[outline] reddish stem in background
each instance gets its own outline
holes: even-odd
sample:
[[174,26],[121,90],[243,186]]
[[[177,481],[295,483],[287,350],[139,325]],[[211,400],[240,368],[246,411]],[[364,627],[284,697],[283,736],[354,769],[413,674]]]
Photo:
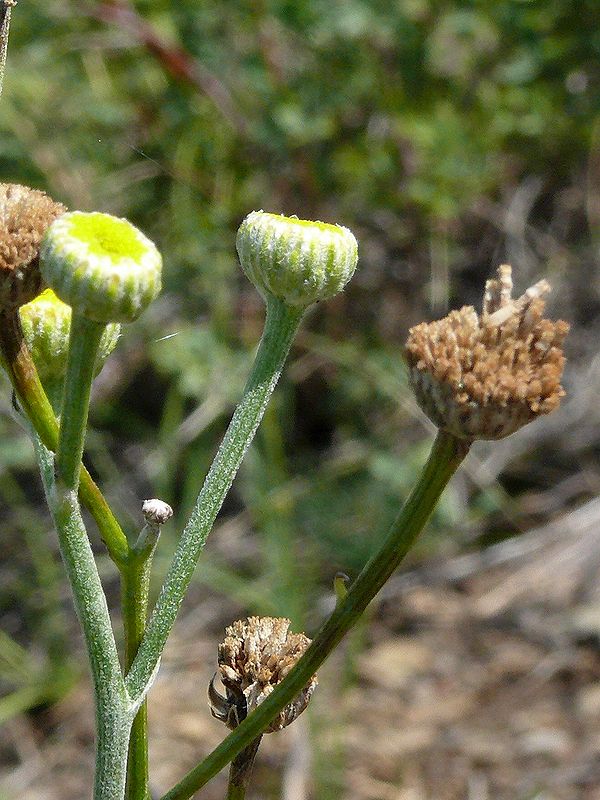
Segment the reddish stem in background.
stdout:
[[172,77],[190,85],[197,91],[207,96],[230,125],[238,134],[243,135],[246,131],[247,125],[246,121],[236,108],[234,101],[228,88],[209,70],[190,54],[180,46],[169,43],[125,0],[106,0],[97,6],[90,14],[105,23],[114,24],[129,31],[159,62]]

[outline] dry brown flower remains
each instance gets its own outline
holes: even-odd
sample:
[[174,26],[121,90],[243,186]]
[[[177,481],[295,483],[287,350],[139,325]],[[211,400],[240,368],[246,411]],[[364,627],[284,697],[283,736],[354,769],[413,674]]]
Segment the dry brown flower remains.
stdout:
[[560,382],[565,361],[561,346],[569,329],[568,322],[543,319],[545,303],[542,298],[551,288],[545,280],[538,282],[517,299],[513,299],[511,266],[504,265],[498,268],[498,277],[486,283],[482,312],[479,316],[473,307],[466,306],[441,320],[417,325],[410,330],[406,348],[411,380],[420,406],[438,427],[464,439],[497,439],[505,437],[532,420],[557,408],[564,393]]
[[48,227],[55,219],[66,211],[65,207],[41,191],[17,184],[0,183],[0,310],[13,309],[33,299],[41,290],[43,283],[39,267],[39,251],[41,242]]
[[[210,683],[209,696],[212,714],[233,729],[264,700],[285,677],[305,651],[311,640],[301,633],[289,633],[290,620],[283,618],[261,617],[252,617],[237,621],[227,628],[225,638],[218,648],[218,674],[226,690],[226,697],[222,697]],[[265,732],[273,732],[288,726],[306,708],[318,681],[314,675],[311,680],[290,704],[286,706],[272,722]]]

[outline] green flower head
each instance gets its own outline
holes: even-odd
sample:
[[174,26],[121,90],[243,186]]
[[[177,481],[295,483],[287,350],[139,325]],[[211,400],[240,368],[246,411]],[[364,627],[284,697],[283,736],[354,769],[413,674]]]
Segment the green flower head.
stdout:
[[[71,308],[60,300],[52,290],[48,289],[30,302],[22,306],[19,311],[24,335],[41,380],[43,384],[60,382],[64,377],[66,370],[72,314]],[[114,323],[107,325],[102,336],[96,360],[96,374],[100,371],[105,361],[117,344],[121,325]]]
[[354,273],[358,256],[356,239],[350,230],[342,226],[310,221],[258,211],[249,214],[238,230],[236,244],[240,262],[245,273],[263,295],[273,295],[291,306],[306,307],[318,301],[330,298],[342,290]]
[[61,299],[82,315],[97,322],[130,322],[136,319],[157,295],[161,287],[162,258],[156,247],[145,235],[126,220],[101,213],[86,213],[77,211],[65,214],[49,227],[43,241],[40,255],[42,273],[47,283]]

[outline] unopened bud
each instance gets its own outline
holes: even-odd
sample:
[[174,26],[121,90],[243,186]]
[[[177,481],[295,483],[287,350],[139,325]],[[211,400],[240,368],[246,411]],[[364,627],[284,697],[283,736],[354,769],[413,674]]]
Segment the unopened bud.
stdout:
[[[61,301],[52,290],[47,289],[32,301],[22,306],[19,311],[24,335],[42,383],[61,381],[66,371],[72,312],[71,308]],[[101,370],[106,360],[117,344],[120,332],[120,325],[113,323],[106,326],[101,339],[96,360],[96,374]]]
[[142,507],[142,511],[146,522],[161,525],[166,523],[173,515],[173,510],[170,505],[165,502],[158,499],[148,499],[143,502]]
[[44,238],[41,251],[41,268],[46,281],[61,299],[83,316],[100,323],[117,322],[130,322],[136,319],[160,291],[162,259],[155,245],[127,220],[100,213],[87,213],[76,211],[64,215],[51,225]]
[[239,259],[245,274],[263,295],[273,295],[291,306],[304,308],[318,301],[328,299],[342,290],[354,273],[358,256],[356,239],[350,230],[342,226],[310,221],[258,211],[249,214],[239,228],[236,243]]

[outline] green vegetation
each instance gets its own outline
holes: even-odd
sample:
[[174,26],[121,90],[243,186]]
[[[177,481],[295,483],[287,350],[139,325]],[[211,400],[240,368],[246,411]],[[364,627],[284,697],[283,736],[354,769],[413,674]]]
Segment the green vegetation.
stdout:
[[[599,286],[586,280],[594,227],[600,219],[597,203],[600,88],[600,39],[597,2],[448,2],[361,0],[199,3],[194,0],[84,4],[28,0],[14,10],[0,121],[0,179],[42,188],[73,209],[99,209],[128,218],[158,243],[165,258],[164,293],[151,312],[126,333],[100,380],[87,447],[103,488],[119,510],[131,513],[139,498],[156,495],[173,505],[180,530],[243,384],[261,328],[262,306],[233,257],[235,229],[252,208],[344,223],[358,235],[361,259],[354,284],[344,295],[311,315],[296,343],[287,372],[222,515],[223,526],[240,524],[235,548],[213,536],[196,579],[253,613],[288,614],[297,628],[311,627],[320,614],[313,599],[329,591],[337,569],[355,575],[376,545],[370,532],[375,518],[382,538],[425,455],[422,421],[407,390],[401,348],[408,326],[460,297],[476,300],[482,281],[504,257],[522,258],[526,273],[548,272],[551,280],[598,305]],[[29,443],[11,419],[9,383],[3,378],[0,397],[0,495],[4,575],[0,588],[0,691],[0,719],[53,702],[82,670],[71,661],[76,637]],[[435,513],[420,553],[450,548],[468,543],[467,534],[494,539],[521,527],[518,499],[508,505],[503,484],[475,476],[452,485]],[[522,464],[508,480],[524,492],[538,480]],[[166,531],[156,556],[157,573],[164,569],[175,544]],[[99,562],[112,575],[106,555]]]

